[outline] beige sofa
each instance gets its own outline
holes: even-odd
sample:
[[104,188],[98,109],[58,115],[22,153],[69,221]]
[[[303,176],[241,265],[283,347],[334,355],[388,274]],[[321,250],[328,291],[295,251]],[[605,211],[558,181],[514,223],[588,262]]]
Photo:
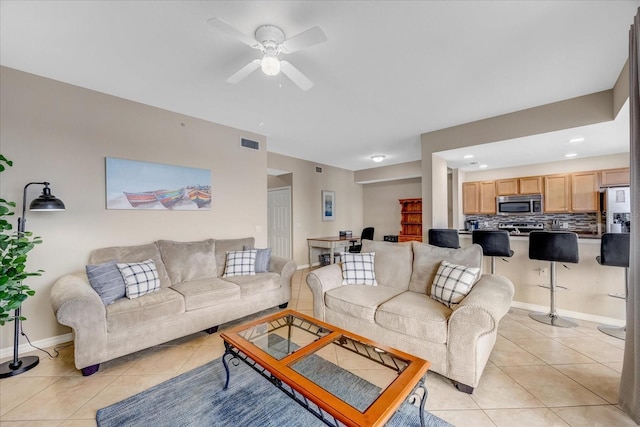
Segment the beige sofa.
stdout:
[[293,261],[274,256],[270,258],[269,271],[245,276],[222,277],[225,267],[226,251],[254,248],[254,238],[207,240],[200,242],[181,242],[163,241],[137,246],[104,248],[92,251],[88,264],[99,264],[115,259],[121,262],[139,262],[151,258],[155,263],[160,281],[160,290],[134,299],[123,297],[105,306],[97,292],[90,285],[85,271],[65,275],[55,282],[51,291],[51,305],[59,322],[72,328],[74,333],[75,366],[86,376],[97,372],[100,363],[204,330],[213,334],[219,325],[275,306],[285,308],[291,296],[291,278],[297,267]]
[[418,356],[430,361],[432,370],[452,380],[457,389],[471,394],[478,383],[496,340],[498,323],[509,309],[514,292],[514,286],[508,279],[495,275],[482,275],[459,305],[453,309],[429,297],[431,285],[442,259],[454,264],[481,268],[483,250],[477,245],[461,249],[441,248],[418,242],[395,243],[364,240],[362,252],[375,252],[374,272],[378,286],[354,285],[343,286],[341,265],[333,264],[308,273],[307,283],[313,294],[314,316],[329,323],[384,344]]

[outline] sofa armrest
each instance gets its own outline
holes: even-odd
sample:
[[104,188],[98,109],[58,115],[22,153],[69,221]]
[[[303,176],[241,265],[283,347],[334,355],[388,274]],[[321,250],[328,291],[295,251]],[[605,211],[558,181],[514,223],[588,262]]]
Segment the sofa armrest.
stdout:
[[283,257],[275,256],[271,256],[270,260],[269,271],[279,274],[281,277],[281,287],[283,290],[284,303],[290,301],[291,297],[291,280],[293,275],[297,269],[297,264],[292,260]]
[[498,324],[500,320],[509,310],[514,292],[514,287],[510,280],[504,277],[495,275],[483,275],[469,293],[455,309],[450,316],[448,324],[448,341],[447,348],[448,372],[457,374],[449,377],[473,388],[477,385],[496,340]]
[[87,276],[83,271],[62,276],[53,284],[50,295],[51,303],[58,322],[64,325],[69,326],[74,330],[74,352],[75,366],[79,369],[99,363],[107,359],[107,339],[106,310],[104,305],[97,293],[90,285]]
[[307,275],[306,282],[308,286],[311,290],[313,295],[313,299],[314,317],[320,320],[325,320],[325,314],[324,293],[336,287],[341,286],[342,282],[342,271],[340,266],[336,264],[332,264],[312,271]]

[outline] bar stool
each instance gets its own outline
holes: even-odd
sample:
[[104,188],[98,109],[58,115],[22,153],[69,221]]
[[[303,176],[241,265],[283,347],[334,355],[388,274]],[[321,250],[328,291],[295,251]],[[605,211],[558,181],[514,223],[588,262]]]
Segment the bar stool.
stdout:
[[[628,275],[630,259],[630,235],[627,233],[603,233],[601,240],[601,248],[600,255],[595,258],[600,265],[620,267],[625,267],[625,294],[610,293],[609,296],[626,300],[628,292]],[[604,325],[599,325],[597,329],[606,334],[624,340],[626,337],[626,326],[619,327]]]
[[453,248],[455,249],[460,248],[458,231],[454,229],[428,229],[428,244],[435,246],[447,248]]
[[483,255],[491,257],[491,274],[495,274],[495,257],[511,257],[515,254],[510,248],[510,244],[509,233],[504,230],[473,230],[472,235],[472,243],[480,245],[483,250]]
[[568,232],[560,232],[532,231],[529,236],[529,258],[537,260],[550,261],[550,286],[540,285],[541,287],[550,288],[550,309],[549,313],[530,313],[529,316],[536,321],[554,326],[563,327],[575,327],[577,324],[568,319],[562,318],[557,314],[555,306],[555,294],[557,288],[567,289],[556,284],[556,262],[565,263],[579,263],[578,244],[578,238],[576,233]]

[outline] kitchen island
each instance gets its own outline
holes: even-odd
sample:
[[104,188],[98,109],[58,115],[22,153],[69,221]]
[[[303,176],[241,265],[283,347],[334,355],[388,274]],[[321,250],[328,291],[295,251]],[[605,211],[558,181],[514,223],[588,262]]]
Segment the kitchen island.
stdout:
[[[579,241],[579,264],[566,264],[568,269],[557,263],[556,272],[558,285],[567,287],[568,290],[559,289],[556,295],[556,305],[558,313],[564,316],[621,326],[625,324],[625,302],[621,299],[609,297],[609,293],[624,293],[624,268],[603,266],[596,261],[596,256],[600,256],[600,235],[596,233],[578,233]],[[510,245],[515,254],[505,262],[499,259],[496,260],[496,274],[507,277],[514,283],[515,291],[512,306],[531,310],[548,312],[550,300],[549,289],[537,286],[541,284],[549,285],[549,262],[528,259],[529,240],[527,232],[516,235],[510,235]],[[465,247],[472,244],[471,232],[460,231],[460,246]],[[490,272],[490,257],[484,257],[483,272]]]

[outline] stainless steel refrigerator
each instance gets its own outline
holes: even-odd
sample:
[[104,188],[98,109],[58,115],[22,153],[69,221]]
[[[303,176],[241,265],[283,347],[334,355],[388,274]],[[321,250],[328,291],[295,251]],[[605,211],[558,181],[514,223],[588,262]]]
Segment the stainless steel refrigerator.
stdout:
[[606,189],[606,232],[630,232],[630,214],[631,210],[630,197],[630,187],[614,187]]

